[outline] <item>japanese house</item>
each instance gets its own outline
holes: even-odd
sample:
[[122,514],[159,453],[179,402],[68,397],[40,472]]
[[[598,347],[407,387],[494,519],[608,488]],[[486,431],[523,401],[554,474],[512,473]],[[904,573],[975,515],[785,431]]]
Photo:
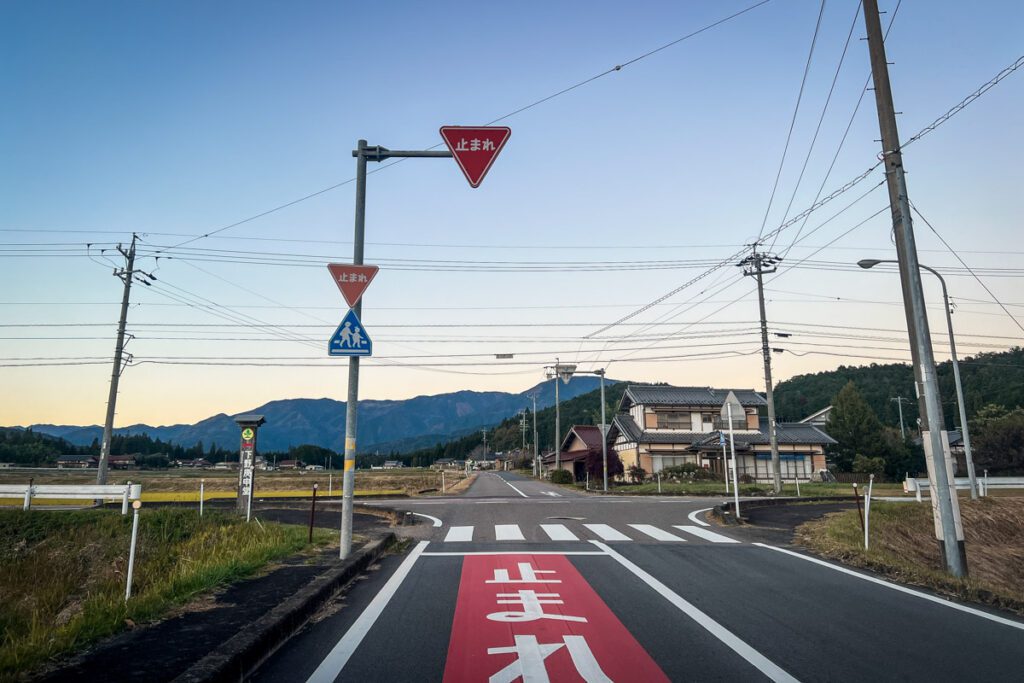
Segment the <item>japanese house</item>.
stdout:
[[[627,471],[632,466],[639,466],[649,475],[674,465],[695,464],[725,476],[723,456],[729,449],[729,424],[719,414],[730,390],[705,387],[676,387],[665,385],[629,385],[624,393],[608,434]],[[768,483],[772,481],[770,445],[767,421],[759,412],[767,406],[765,398],[754,390],[733,390],[743,409],[743,415],[733,415],[733,427],[739,477],[746,475],[753,481]],[[816,471],[825,468],[825,448],[836,442],[818,427],[809,423],[777,423],[777,431],[783,480],[809,480]]]

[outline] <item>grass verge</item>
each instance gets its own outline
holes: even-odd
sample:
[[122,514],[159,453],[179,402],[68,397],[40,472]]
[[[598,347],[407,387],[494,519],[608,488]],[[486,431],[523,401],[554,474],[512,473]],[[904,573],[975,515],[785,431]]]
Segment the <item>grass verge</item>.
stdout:
[[1024,615],[1024,526],[1020,521],[1024,516],[1024,498],[985,498],[975,501],[960,501],[970,576],[964,580],[955,579],[942,571],[934,530],[931,507],[927,504],[872,502],[870,517],[870,551],[863,550],[863,535],[856,510],[834,513],[798,527],[796,537],[798,542],[821,555],[881,573],[903,582],[921,586],[946,595],[999,607]]
[[[132,598],[125,603],[124,596],[132,517],[113,511],[96,510],[64,512],[0,510],[0,667],[0,680],[13,680],[55,656],[77,650],[92,642],[122,630],[132,623],[155,619],[198,593],[254,573],[268,563],[307,548],[308,530],[304,527],[269,523],[248,525],[238,517],[212,511],[200,518],[191,510],[155,509],[141,511]],[[316,530],[313,543],[324,546],[334,536],[330,530]]]

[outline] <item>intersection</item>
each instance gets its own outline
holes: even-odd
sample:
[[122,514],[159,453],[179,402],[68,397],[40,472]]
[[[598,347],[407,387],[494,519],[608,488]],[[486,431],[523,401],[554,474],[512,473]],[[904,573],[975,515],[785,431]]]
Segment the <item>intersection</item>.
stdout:
[[459,498],[402,501],[400,506],[421,517],[405,553],[387,557],[378,569],[352,588],[340,609],[325,615],[282,647],[254,676],[255,680],[463,681],[756,680],[862,680],[876,677],[945,680],[975,676],[1011,681],[1024,653],[1024,622],[903,587],[783,548],[761,543],[743,529],[709,525],[703,515],[714,499],[626,498],[585,495],[509,473],[485,473]]

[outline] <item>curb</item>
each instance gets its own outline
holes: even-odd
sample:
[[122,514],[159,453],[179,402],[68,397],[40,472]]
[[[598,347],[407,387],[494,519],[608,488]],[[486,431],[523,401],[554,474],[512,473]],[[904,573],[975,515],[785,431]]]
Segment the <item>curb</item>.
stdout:
[[203,683],[244,680],[267,658],[289,639],[321,608],[339,591],[380,557],[396,540],[395,534],[389,532],[381,537],[369,542],[339,566],[320,575],[299,591],[202,658],[173,680],[177,683]]

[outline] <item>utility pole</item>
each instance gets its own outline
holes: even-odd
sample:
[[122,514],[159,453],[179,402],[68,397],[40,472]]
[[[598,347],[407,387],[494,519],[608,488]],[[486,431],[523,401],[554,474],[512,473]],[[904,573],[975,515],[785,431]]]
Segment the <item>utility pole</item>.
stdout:
[[773,255],[757,252],[757,244],[753,244],[753,254],[736,265],[744,268],[743,276],[755,276],[757,284],[760,316],[760,323],[766,392],[771,458],[773,478],[773,491],[778,496],[782,491],[781,465],[778,446],[771,366],[771,350],[768,343],[766,316],[763,288],[763,274],[769,274],[777,271],[777,265],[782,259]]
[[117,249],[126,259],[126,269],[115,270],[114,274],[123,281],[124,285],[112,371],[109,390],[106,414],[96,481],[98,485],[106,484],[111,446],[113,424],[120,376],[123,370],[122,361],[127,313],[130,299],[131,284],[134,276],[134,263],[136,252],[136,241],[137,237],[133,232],[131,244],[127,252],[119,244]]
[[882,146],[882,152],[890,203],[906,316],[919,403],[921,434],[929,470],[936,535],[946,570],[956,577],[967,576],[967,566],[959,508],[955,488],[951,489],[952,465],[949,456],[948,436],[945,430],[935,363],[925,305],[909,199],[903,165],[877,0],[863,0],[863,5]]
[[526,411],[527,410],[523,409],[520,414],[521,419],[520,422],[522,439],[521,452],[521,457],[525,459],[526,445],[527,419]]
[[899,418],[900,422],[901,436],[902,440],[906,440],[904,421],[902,406],[903,401],[909,400],[901,396],[896,396],[898,397],[888,399],[891,401],[895,401],[898,406]]
[[534,476],[538,477],[540,473],[539,450],[537,426],[537,412],[536,403],[537,395],[536,392],[532,395],[533,413],[533,439],[534,461]]
[[488,452],[487,445],[487,430],[481,430],[482,435],[483,439],[483,460],[486,461]]

